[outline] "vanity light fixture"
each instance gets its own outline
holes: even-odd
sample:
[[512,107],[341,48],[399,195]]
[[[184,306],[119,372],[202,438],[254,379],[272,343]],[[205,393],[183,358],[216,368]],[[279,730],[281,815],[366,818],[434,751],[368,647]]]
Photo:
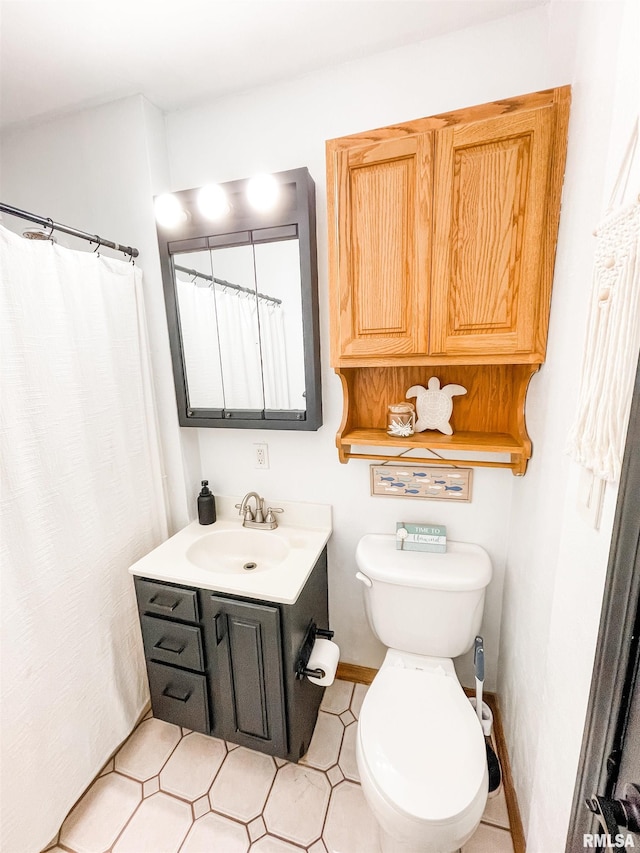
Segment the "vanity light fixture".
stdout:
[[210,184],[201,188],[198,194],[197,199],[198,207],[203,216],[210,220],[216,221],[223,218],[230,213],[231,207],[226,193],[222,186],[218,184]]
[[164,227],[171,228],[182,224],[188,220],[188,213],[183,208],[177,198],[170,193],[158,196],[155,200],[154,205],[155,214],[157,222]]
[[247,197],[249,202],[254,209],[258,211],[267,211],[274,208],[278,200],[280,193],[280,186],[274,176],[269,174],[260,174],[253,177],[248,181],[247,188]]

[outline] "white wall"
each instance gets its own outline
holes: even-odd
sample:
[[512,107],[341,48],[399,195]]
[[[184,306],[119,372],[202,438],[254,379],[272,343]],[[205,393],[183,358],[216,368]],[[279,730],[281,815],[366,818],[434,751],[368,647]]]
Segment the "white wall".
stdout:
[[[567,163],[554,286],[547,364],[531,384],[528,409],[535,456],[528,475],[514,488],[510,544],[508,549],[500,656],[499,689],[510,756],[530,853],[564,849],[587,705],[618,484],[608,487],[599,532],[586,524],[577,507],[580,497],[580,469],[562,452],[575,410],[591,283],[594,242],[592,233],[607,202],[640,99],[637,59],[640,28],[635,0],[624,3],[581,3],[575,67],[571,75],[573,94]],[[554,2],[549,13],[554,34],[564,30],[566,4]],[[625,66],[633,57],[636,76]]]
[[[276,502],[278,498],[330,503],[333,507],[334,532],[329,549],[331,621],[345,661],[371,666],[379,666],[384,652],[366,624],[354,558],[357,541],[365,531],[393,532],[397,520],[420,520],[447,524],[449,537],[483,544],[493,559],[495,576],[489,591],[483,627],[487,652],[487,689],[495,689],[503,579],[510,508],[515,479],[508,471],[475,469],[473,503],[466,506],[370,497],[368,463],[355,460],[341,466],[333,440],[343,412],[340,382],[329,366],[325,140],[336,136],[567,83],[566,46],[557,63],[551,53],[546,10],[539,9],[316,73],[294,81],[230,97],[202,107],[170,114],[166,119],[172,190],[249,176],[257,171],[275,171],[307,165],[316,183],[324,425],[318,433],[199,429],[203,473],[220,493],[241,494],[253,488]],[[253,469],[252,442],[268,441],[271,468],[267,471]],[[459,668],[465,684],[473,684],[469,655]]]
[[[195,436],[179,432],[173,385],[152,201],[154,192],[161,191],[167,184],[167,158],[162,113],[143,98],[137,95],[104,106],[67,115],[51,121],[6,132],[2,137],[0,154],[1,196],[4,202],[81,230],[99,234],[105,239],[134,246],[140,250],[139,266],[143,269],[145,299],[162,445],[168,482],[167,488],[170,530],[180,529],[192,517],[195,485],[199,475],[198,445]],[[60,244],[92,252],[88,243],[59,233],[55,235]],[[20,233],[32,224],[5,214],[2,225]],[[101,249],[105,255],[114,255],[107,249]]]

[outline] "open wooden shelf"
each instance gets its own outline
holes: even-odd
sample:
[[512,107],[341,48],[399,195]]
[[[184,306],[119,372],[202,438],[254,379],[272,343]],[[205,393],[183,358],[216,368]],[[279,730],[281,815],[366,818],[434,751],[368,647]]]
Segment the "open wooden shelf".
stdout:
[[[340,461],[346,463],[349,459],[394,460],[402,451],[421,449],[447,452],[445,463],[476,467],[496,467],[510,469],[514,475],[524,475],[531,452],[531,442],[527,433],[524,417],[524,407],[528,382],[540,365],[504,365],[455,365],[360,368],[337,368],[336,372],[342,380],[345,400],[343,421],[336,438]],[[448,436],[436,431],[427,431],[403,438],[389,436],[386,431],[387,405],[405,399],[406,390],[413,384],[426,385],[431,375],[437,376],[443,385],[450,383],[460,384],[467,388],[467,395],[454,398],[454,407],[451,421],[455,434]],[[452,458],[449,454],[459,452],[483,454],[509,454],[509,460],[497,459]],[[439,464],[435,457],[411,455],[412,462]],[[353,448],[367,448],[363,452]]]
[[[528,457],[526,448],[513,436],[501,433],[488,433],[461,431],[449,437],[435,431],[427,431],[403,438],[390,437],[384,429],[360,428],[343,434],[337,442],[340,460],[344,462],[354,458],[391,460],[398,457],[396,450],[419,449],[454,452],[465,451],[488,453],[511,454],[511,462],[497,460],[445,459],[445,464],[459,464],[469,466],[500,467],[510,468],[516,473],[524,473]],[[380,453],[360,453],[350,450],[354,446],[381,447]],[[411,456],[411,461],[434,464],[443,464],[435,457],[421,457]]]

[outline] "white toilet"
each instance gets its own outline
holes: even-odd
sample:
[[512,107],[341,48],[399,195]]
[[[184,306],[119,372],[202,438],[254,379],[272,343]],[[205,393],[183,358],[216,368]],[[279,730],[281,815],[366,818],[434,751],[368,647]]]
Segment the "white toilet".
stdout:
[[481,725],[456,676],[452,659],[470,650],[481,625],[486,588],[493,574],[489,555],[478,545],[449,541],[446,554],[396,550],[396,536],[369,534],[360,539],[357,549],[358,578],[365,586],[365,605],[372,631],[389,648],[382,666],[366,694],[359,717],[356,756],[363,792],[382,829],[383,850],[423,853],[453,853],[471,837],[479,823],[487,801],[488,777],[485,743]]

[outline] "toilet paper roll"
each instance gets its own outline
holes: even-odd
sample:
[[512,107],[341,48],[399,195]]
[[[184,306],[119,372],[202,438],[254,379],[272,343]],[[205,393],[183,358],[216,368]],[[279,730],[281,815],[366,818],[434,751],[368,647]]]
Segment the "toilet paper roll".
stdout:
[[330,640],[321,638],[317,638],[313,645],[307,666],[308,669],[320,669],[324,671],[325,676],[321,678],[307,676],[308,680],[313,683],[323,686],[330,686],[334,681],[339,659],[340,651],[339,646]]

